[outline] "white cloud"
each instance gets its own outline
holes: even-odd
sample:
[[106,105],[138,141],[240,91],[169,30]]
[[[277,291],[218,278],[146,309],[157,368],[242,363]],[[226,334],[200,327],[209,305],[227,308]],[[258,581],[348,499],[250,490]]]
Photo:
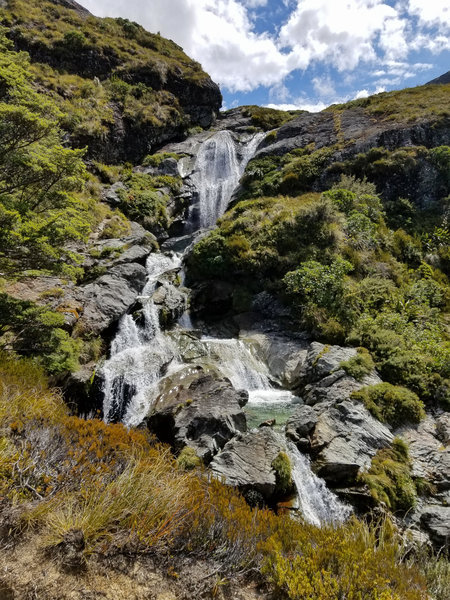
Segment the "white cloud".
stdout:
[[354,69],[360,62],[374,60],[376,56],[375,43],[379,35],[386,31],[386,28],[395,29],[399,37],[402,30],[400,18],[396,10],[381,0],[335,0],[331,3],[327,0],[302,0],[280,32],[280,40],[283,45],[293,49],[293,53],[299,65],[308,64],[313,60],[326,61],[342,71]]
[[300,101],[288,104],[273,104],[273,103],[265,105],[269,108],[288,111],[291,110],[305,110],[309,112],[319,112],[326,108],[326,107],[330,105],[322,102],[315,102],[304,100],[298,100]]
[[[91,11],[101,16],[121,16],[140,22],[151,31],[157,31],[181,45],[187,54],[199,61],[214,80],[231,91],[250,91],[264,85],[273,89],[271,100],[286,103],[289,99],[284,87],[285,78],[292,72],[323,63],[341,70],[343,79],[364,63],[370,66],[370,70],[385,71],[385,78],[400,78],[415,69],[406,62],[410,50],[427,49],[436,54],[450,48],[450,37],[444,33],[450,25],[449,0],[399,0],[391,7],[386,0],[283,0],[284,5],[292,9],[290,15],[277,34],[257,33],[253,12],[256,7],[270,6],[268,0],[79,0]],[[332,82],[323,77],[314,79],[313,84],[320,100],[327,100],[335,94]],[[431,25],[440,25],[439,33],[430,29]],[[418,27],[412,22],[411,13],[415,16]],[[407,66],[396,68],[393,64],[401,63]]]
[[450,5],[448,0],[409,0],[409,9],[411,13],[417,15],[422,23],[428,25],[437,25],[443,29],[450,30]]

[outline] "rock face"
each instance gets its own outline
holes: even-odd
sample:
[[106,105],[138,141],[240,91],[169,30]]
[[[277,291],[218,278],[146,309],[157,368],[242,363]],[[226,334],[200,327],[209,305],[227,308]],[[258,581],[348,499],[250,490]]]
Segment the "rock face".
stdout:
[[359,381],[348,375],[340,366],[341,362],[346,361],[355,356],[357,352],[355,348],[346,348],[338,346],[326,346],[317,342],[312,342],[304,361],[298,372],[298,377],[302,384],[298,392],[307,404],[312,405],[321,402],[335,403],[349,398],[352,392],[365,386],[379,384],[381,380],[375,371]]
[[216,477],[224,480],[227,484],[238,488],[242,491],[257,490],[267,501],[272,498],[276,490],[276,474],[271,464],[280,452],[285,452],[285,447],[282,437],[269,428],[266,427],[237,436],[227,443],[224,448],[213,460],[210,466],[213,473]]
[[245,415],[242,408],[248,402],[248,393],[244,391],[238,391],[234,389],[228,380],[201,373],[193,377],[190,383],[182,383],[186,378],[186,373],[182,373],[179,379],[172,379],[172,392],[167,398],[161,397],[147,420],[148,427],[161,441],[169,443],[178,451],[187,446],[194,448],[198,456],[207,462],[234,436],[239,432],[245,432],[247,428]]
[[300,450],[309,452],[313,460],[313,469],[331,485],[349,485],[353,484],[357,475],[360,470],[367,470],[370,466],[371,460],[378,450],[391,444],[393,436],[387,427],[372,417],[364,406],[347,400],[334,404],[323,402],[312,406],[300,406],[286,424],[286,435],[296,443]]
[[429,416],[415,427],[404,428],[399,431],[402,438],[408,442],[410,454],[412,461],[412,473],[414,477],[424,478],[435,486],[438,492],[444,492],[450,490],[450,416],[447,412],[436,419]]
[[[322,148],[332,148],[326,166],[351,159],[360,153],[367,153],[371,148],[383,147],[391,151],[401,147],[418,146],[433,147],[450,144],[450,132],[446,123],[418,122],[411,124],[394,120],[385,120],[366,113],[363,108],[353,106],[345,109],[340,114],[339,128],[335,128],[334,115],[330,110],[319,113],[305,113],[290,121],[278,129],[276,138],[258,151],[257,157],[272,155],[283,155],[298,148],[305,148],[311,143],[317,151]],[[413,199],[418,205],[423,206],[437,199],[439,195],[436,183],[439,174],[429,161],[418,162],[414,175],[406,182],[404,176],[396,180],[395,177],[380,178],[376,181],[378,190],[387,199],[392,200],[398,197],[407,197]],[[325,166],[311,186],[316,191],[328,189],[336,180],[336,174],[330,171]],[[429,83],[442,83],[437,81]]]
[[438,548],[450,548],[450,506],[430,506],[422,512],[421,519],[421,524],[428,532],[431,538]]

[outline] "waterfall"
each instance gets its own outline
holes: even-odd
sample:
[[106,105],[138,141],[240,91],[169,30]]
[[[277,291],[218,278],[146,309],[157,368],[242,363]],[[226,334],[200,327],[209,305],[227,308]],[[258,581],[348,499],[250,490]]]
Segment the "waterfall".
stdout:
[[101,373],[103,380],[103,413],[105,421],[120,420],[129,426],[138,425],[146,415],[155,394],[159,380],[170,363],[176,360],[176,350],[170,339],[161,332],[157,308],[151,298],[161,275],[181,266],[181,256],[176,254],[168,255],[154,253],[149,256],[146,266],[147,274],[147,281],[140,299],[143,304],[139,323],[129,314],[122,315],[117,333],[111,345],[111,358],[102,366]]
[[264,134],[256,134],[250,142],[243,146],[241,158],[238,155],[237,146],[230,132],[225,130],[216,133],[203,143],[196,157],[194,182],[199,193],[200,215],[200,228],[212,228],[218,219],[226,210],[231,199],[233,192],[236,188],[248,162],[253,155]]
[[295,444],[289,441],[287,445],[288,454],[292,465],[292,477],[297,489],[299,508],[305,520],[314,525],[319,526],[323,524],[335,524],[344,522],[350,515],[352,511],[350,507],[342,503],[327,487],[324,481],[318,477],[312,472],[308,458],[300,453]]

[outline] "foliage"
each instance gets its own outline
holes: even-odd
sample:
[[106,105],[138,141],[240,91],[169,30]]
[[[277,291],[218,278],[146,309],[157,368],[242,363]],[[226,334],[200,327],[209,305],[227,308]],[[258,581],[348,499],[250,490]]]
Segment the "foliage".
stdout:
[[255,126],[267,131],[277,128],[293,119],[304,112],[300,110],[284,111],[270,108],[251,105],[242,107],[242,112],[244,116],[251,117],[252,123]]
[[340,368],[344,369],[347,374],[359,381],[361,381],[365,376],[370,374],[376,366],[369,352],[364,348],[358,348],[357,354],[352,357],[349,360],[340,362]]
[[285,495],[291,491],[293,487],[292,474],[292,466],[288,455],[284,452],[280,452],[273,461],[271,465],[275,472],[276,480],[276,492],[280,495]]
[[417,565],[403,565],[400,541],[389,520],[372,528],[354,518],[344,526],[319,528],[264,509],[251,509],[236,491],[195,471],[181,471],[167,449],[153,444],[143,431],[129,431],[121,425],[109,425],[97,420],[84,421],[67,415],[62,398],[47,388],[43,375],[27,361],[16,361],[6,358],[0,365],[0,488],[5,502],[15,500],[20,520],[14,524],[17,531],[25,525],[40,529],[40,542],[57,550],[66,535],[75,530],[82,531],[86,558],[93,552],[110,555],[126,551],[136,553],[189,553],[189,557],[213,559],[226,577],[259,569],[279,593],[286,593],[288,598],[316,600],[346,598],[420,600],[427,591]]
[[360,480],[368,485],[372,496],[377,504],[383,503],[392,511],[406,512],[415,506],[417,499],[417,493],[415,485],[410,473],[410,465],[408,447],[400,438],[395,438],[391,447],[379,450],[372,460],[371,466],[368,472],[360,475]]
[[423,120],[425,116],[434,118],[437,122],[444,121],[449,117],[448,102],[448,96],[450,88],[450,84],[442,85],[419,86],[396,91],[379,93],[365,98],[354,100],[345,104],[331,106],[326,110],[333,111],[339,111],[356,107],[361,107],[369,114],[385,120],[394,120],[398,122],[411,122]]
[[387,383],[381,383],[375,385],[366,387],[352,393],[352,398],[362,401],[368,410],[378,419],[395,427],[402,425],[409,422],[417,423],[425,417],[423,404],[419,399],[416,394],[405,388]]
[[159,153],[148,155],[144,158],[143,162],[143,166],[158,167],[160,166],[162,162],[170,158],[178,160],[182,157],[176,153],[168,152],[162,152],[164,153]]
[[49,373],[55,374],[76,370],[82,346],[81,340],[75,340],[62,328],[64,324],[64,315],[36,305],[32,302],[17,300],[4,293],[0,293],[0,348],[27,356],[34,357],[46,368]]

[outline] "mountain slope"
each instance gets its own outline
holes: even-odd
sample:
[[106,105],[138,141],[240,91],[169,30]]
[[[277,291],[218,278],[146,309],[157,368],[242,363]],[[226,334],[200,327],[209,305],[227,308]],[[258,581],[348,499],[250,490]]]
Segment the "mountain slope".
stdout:
[[99,19],[86,12],[75,2],[48,0],[31,5],[23,0],[9,0],[6,7],[0,10],[0,18],[17,50],[27,50],[33,62],[37,85],[56,100],[65,114],[64,126],[70,134],[72,143],[78,147],[89,146],[89,155],[104,162],[135,161],[143,157],[155,146],[173,139],[180,139],[191,126],[209,127],[222,102],[219,89],[197,63],[186,56],[180,47],[156,34],[149,33],[135,23],[122,19]]
[[450,82],[450,71],[448,71],[448,72],[432,80],[425,85],[440,85],[449,84]]

